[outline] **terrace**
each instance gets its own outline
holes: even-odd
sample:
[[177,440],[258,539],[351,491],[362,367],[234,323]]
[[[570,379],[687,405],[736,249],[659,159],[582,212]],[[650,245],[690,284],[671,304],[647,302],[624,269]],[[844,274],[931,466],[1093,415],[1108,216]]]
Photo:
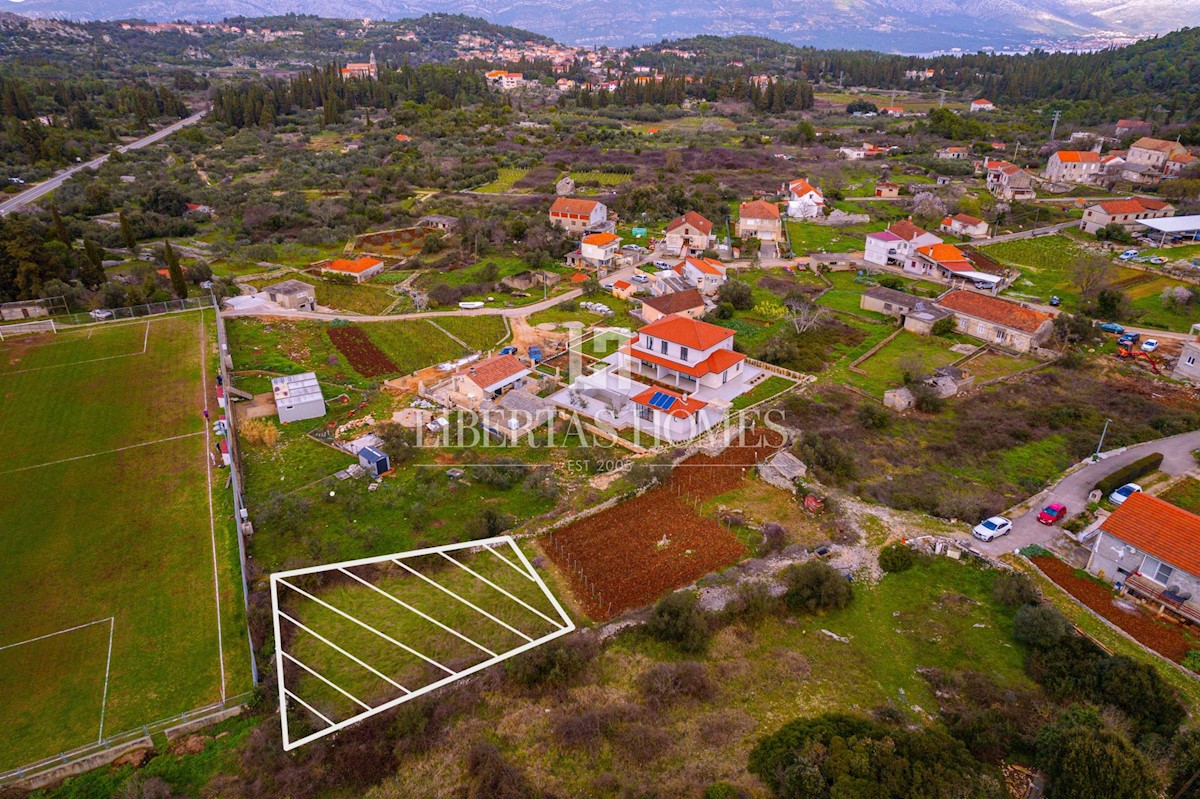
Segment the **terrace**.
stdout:
[[1159,606],[1156,614],[1161,617],[1164,612],[1169,612],[1185,621],[1200,626],[1200,607],[1190,601],[1190,594],[1176,595],[1164,589],[1158,584],[1137,573],[1126,576],[1125,587],[1135,595],[1151,601]]

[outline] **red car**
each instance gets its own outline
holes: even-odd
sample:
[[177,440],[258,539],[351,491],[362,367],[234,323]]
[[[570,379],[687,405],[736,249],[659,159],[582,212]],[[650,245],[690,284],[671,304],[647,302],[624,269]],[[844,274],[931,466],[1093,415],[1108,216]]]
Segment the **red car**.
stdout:
[[1067,513],[1067,508],[1061,503],[1056,502],[1048,505],[1037,515],[1037,521],[1046,525],[1053,525],[1064,518]]

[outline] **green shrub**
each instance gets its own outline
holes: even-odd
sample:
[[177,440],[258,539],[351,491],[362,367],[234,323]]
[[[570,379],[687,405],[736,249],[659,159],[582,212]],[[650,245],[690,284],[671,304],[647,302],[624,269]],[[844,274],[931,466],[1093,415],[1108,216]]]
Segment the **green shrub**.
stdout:
[[1026,605],[1019,610],[1014,618],[1013,627],[1013,637],[1019,642],[1027,645],[1034,649],[1051,649],[1072,633],[1073,628],[1069,620],[1054,608],[1047,605]]
[[836,570],[820,560],[812,560],[801,564],[792,566],[785,570],[784,574],[788,587],[784,595],[784,601],[788,608],[794,611],[821,612],[827,610],[839,610],[845,608],[852,599],[852,590],[848,581]]
[[599,652],[599,645],[593,636],[576,634],[567,639],[559,639],[528,651],[506,661],[505,669],[509,677],[520,686],[527,688],[562,688],[569,684]]
[[1122,486],[1157,470],[1163,461],[1163,455],[1159,453],[1152,453],[1116,470],[1100,480],[1094,485],[1094,489],[1099,490],[1106,496],[1116,489]]
[[1005,606],[1016,607],[1033,604],[1039,601],[1040,594],[1033,580],[1026,574],[1019,572],[1000,572],[993,583],[993,596],[996,601]]
[[916,553],[906,545],[897,543],[885,547],[880,551],[879,558],[880,567],[887,573],[899,573],[909,570],[916,562]]
[[954,317],[946,317],[935,322],[931,328],[931,334],[935,336],[949,336],[954,332],[955,328]]
[[677,592],[663,597],[655,606],[649,619],[645,625],[646,632],[657,640],[671,644],[684,653],[698,653],[705,649],[711,636],[707,615],[698,605],[696,595],[690,592]]
[[705,791],[703,795],[703,799],[743,799],[747,795],[734,785],[724,782],[711,784]]
[[1195,672],[1200,672],[1200,649],[1190,649],[1182,661],[1183,666]]

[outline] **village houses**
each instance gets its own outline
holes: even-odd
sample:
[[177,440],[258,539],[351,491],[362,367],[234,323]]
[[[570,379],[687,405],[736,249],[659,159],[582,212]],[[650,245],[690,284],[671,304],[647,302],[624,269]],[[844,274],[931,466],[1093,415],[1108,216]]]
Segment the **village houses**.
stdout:
[[988,223],[981,219],[963,213],[947,216],[942,219],[939,230],[962,237],[974,239],[987,237],[989,228]]
[[993,345],[1022,353],[1041,347],[1051,335],[1053,326],[1052,318],[1049,314],[1006,300],[959,288],[948,293],[938,300],[938,306],[954,312],[956,329],[961,333]]
[[364,256],[354,259],[334,259],[325,263],[320,267],[323,273],[352,278],[355,283],[361,283],[384,271],[386,267],[385,262],[377,258]]
[[1073,151],[1067,150],[1053,153],[1048,160],[1043,176],[1050,182],[1079,184],[1091,182],[1095,177],[1103,173],[1103,165],[1100,153],[1093,151]]
[[712,234],[713,223],[695,211],[689,211],[670,222],[666,227],[664,242],[667,255],[686,255],[685,250],[703,251],[711,248],[716,243]]
[[796,179],[784,185],[781,192],[787,199],[787,213],[789,217],[798,218],[815,218],[823,215],[826,207],[826,202],[823,194],[805,179]]
[[640,312],[642,318],[646,323],[654,322],[666,316],[677,315],[693,319],[699,319],[706,311],[706,304],[699,290],[695,288],[685,290],[648,298],[643,300]]
[[341,70],[341,75],[344,80],[365,78],[374,80],[378,78],[378,68],[375,53],[371,52],[368,62],[351,62],[346,64]]
[[917,262],[917,248],[942,243],[942,238],[919,227],[907,219],[892,223],[885,231],[867,234],[863,259],[868,263],[883,267],[890,266],[898,266],[907,272],[915,274],[928,274],[930,270]]
[[757,238],[764,241],[776,241],[781,238],[781,218],[779,209],[775,204],[762,200],[755,200],[740,205],[737,232],[738,236],[744,239],[751,238]]
[[704,295],[715,295],[726,280],[726,266],[715,259],[689,256],[674,267],[674,271],[683,277],[689,284],[694,286]]

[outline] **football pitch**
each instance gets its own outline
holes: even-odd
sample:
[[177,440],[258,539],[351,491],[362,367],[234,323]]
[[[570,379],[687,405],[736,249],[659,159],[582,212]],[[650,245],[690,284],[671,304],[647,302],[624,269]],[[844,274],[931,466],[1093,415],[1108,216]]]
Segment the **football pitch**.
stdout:
[[213,419],[220,415],[213,392],[215,333],[212,311],[200,311],[7,340],[0,344],[0,683],[0,772],[237,696],[252,688],[234,528],[223,471],[210,467],[210,451],[216,442],[201,414],[207,406]]

